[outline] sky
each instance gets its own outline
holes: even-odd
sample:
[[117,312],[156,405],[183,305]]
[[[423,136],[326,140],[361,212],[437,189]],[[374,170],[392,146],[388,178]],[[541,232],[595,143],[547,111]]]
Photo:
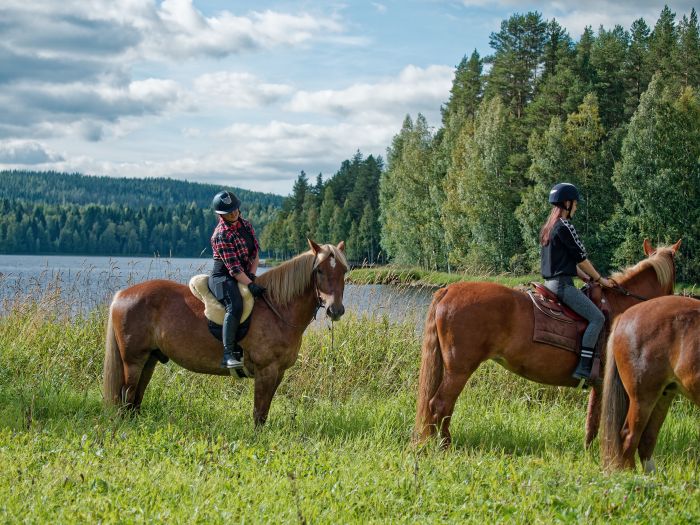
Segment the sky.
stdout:
[[[497,0],[256,1],[190,0],[1,0],[0,5],[0,169],[49,170],[124,177],[164,177],[231,186],[286,195],[302,169],[313,180],[319,172],[327,178],[356,153],[386,157],[386,151],[406,115],[423,114],[435,129],[440,126],[440,106],[448,99],[455,66],[475,49],[483,56],[490,54],[489,38],[511,14],[537,10],[548,20],[554,17],[577,41],[586,26],[611,28],[618,23],[628,30],[633,20],[643,17],[652,28],[665,2],[651,1],[560,0],[544,3]],[[682,0],[668,5],[679,18],[693,7],[694,0]]]

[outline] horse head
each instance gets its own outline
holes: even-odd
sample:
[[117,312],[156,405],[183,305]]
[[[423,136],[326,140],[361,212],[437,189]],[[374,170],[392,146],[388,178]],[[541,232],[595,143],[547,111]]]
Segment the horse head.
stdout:
[[348,264],[345,255],[345,244],[343,240],[336,246],[330,244],[320,245],[308,238],[309,245],[315,257],[313,270],[317,295],[322,306],[326,307],[327,315],[334,321],[339,319],[344,313],[343,299],[345,275],[348,269]]
[[642,260],[633,266],[616,273],[611,276],[615,284],[614,290],[627,296],[633,297],[639,300],[644,300],[673,293],[676,274],[675,256],[681,244],[681,240],[670,246],[653,247],[648,239],[644,239],[643,248],[646,258]]

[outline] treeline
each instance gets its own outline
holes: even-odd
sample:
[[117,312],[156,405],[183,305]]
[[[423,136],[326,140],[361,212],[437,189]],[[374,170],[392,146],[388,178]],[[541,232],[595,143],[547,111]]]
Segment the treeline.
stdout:
[[[211,199],[221,187],[166,179],[134,179],[84,176],[75,174],[21,172],[0,172],[0,253],[112,255],[151,255],[193,257],[211,254],[209,238],[218,219],[211,209]],[[279,196],[229,188],[243,199],[242,212],[257,228],[264,228],[284,200]],[[92,198],[97,203],[87,204]]]
[[75,173],[16,171],[0,171],[0,197],[30,202],[86,205],[91,204],[108,205],[112,204],[123,205],[133,208],[142,208],[150,205],[166,207],[186,203],[195,203],[198,207],[205,208],[210,206],[213,196],[223,189],[230,189],[243,201],[243,205],[263,209],[270,207],[279,208],[283,200],[281,196],[274,194],[257,192],[233,187],[191,182],[166,178],[138,178],[91,176]]
[[623,27],[587,29],[576,43],[555,20],[545,21],[538,12],[512,15],[490,39],[493,54],[483,58],[475,51],[457,66],[449,99],[442,107],[442,126],[434,133],[423,115],[407,117],[387,152],[387,168],[381,177],[379,194],[381,247],[395,262],[432,269],[455,268],[521,272],[538,268],[538,232],[549,211],[548,190],[559,181],[575,183],[584,195],[575,221],[595,264],[604,269],[639,261],[644,236],[659,244],[684,239],[678,277],[689,280],[700,280],[700,99],[700,40],[696,10],[676,21],[675,14],[666,6],[652,30],[641,18],[626,31]]
[[295,182],[292,193],[284,202],[277,215],[262,232],[261,240],[262,246],[279,258],[284,258],[307,249],[307,237],[322,243],[346,240],[348,257],[354,262],[366,261],[371,263],[383,260],[380,245],[379,202],[379,182],[384,168],[382,158],[370,155],[366,159],[358,151],[351,160],[345,160],[338,171],[330,178],[324,181],[322,174],[318,175],[314,183],[310,183],[303,170]]

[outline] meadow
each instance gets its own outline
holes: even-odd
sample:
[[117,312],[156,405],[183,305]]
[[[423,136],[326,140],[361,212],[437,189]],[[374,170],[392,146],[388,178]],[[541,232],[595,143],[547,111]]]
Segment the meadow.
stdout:
[[298,362],[288,373],[274,399],[267,426],[256,431],[252,422],[252,382],[193,374],[173,364],[159,365],[137,418],[103,408],[100,391],[106,309],[75,318],[58,294],[47,293],[39,302],[20,296],[6,304],[0,323],[0,521],[30,523],[456,523],[647,522],[684,523],[700,521],[700,410],[685,400],[675,401],[655,453],[658,471],[651,475],[627,472],[604,475],[600,468],[597,440],[590,451],[583,451],[583,431],[587,394],[583,391],[546,387],[521,379],[492,363],[478,369],[459,400],[453,423],[454,448],[442,452],[434,442],[419,450],[411,445],[420,344],[415,322],[392,323],[387,319],[347,315],[330,331],[324,328],[307,331]]

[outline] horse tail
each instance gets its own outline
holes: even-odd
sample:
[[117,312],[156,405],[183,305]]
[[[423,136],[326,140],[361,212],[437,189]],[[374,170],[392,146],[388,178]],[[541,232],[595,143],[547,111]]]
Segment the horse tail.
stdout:
[[606,352],[606,363],[602,401],[601,464],[606,469],[619,468],[622,458],[622,440],[621,431],[628,412],[629,399],[622,383],[613,351],[615,336],[615,325],[609,337]]
[[416,418],[414,434],[414,440],[423,441],[435,430],[430,427],[430,402],[437,390],[442,380],[443,372],[443,362],[436,324],[436,311],[438,304],[447,292],[447,287],[436,291],[429,309],[425,323],[422,347],[422,354],[419,381]]
[[118,405],[121,401],[121,394],[124,381],[124,374],[123,363],[117,341],[115,335],[113,324],[112,313],[113,302],[109,309],[106,333],[104,365],[103,366],[103,398],[105,403],[111,405]]

